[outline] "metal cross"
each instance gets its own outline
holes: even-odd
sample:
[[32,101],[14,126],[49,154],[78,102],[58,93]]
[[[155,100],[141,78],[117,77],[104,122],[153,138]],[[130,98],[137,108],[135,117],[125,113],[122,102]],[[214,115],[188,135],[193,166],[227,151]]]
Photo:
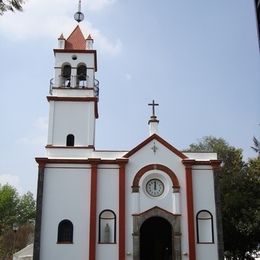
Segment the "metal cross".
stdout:
[[152,106],[152,113],[154,117],[155,115],[155,106],[159,106],[159,104],[156,104],[154,100],[153,99],[152,103],[151,103],[147,105]]
[[158,149],[158,148],[155,143],[154,141],[152,148],[151,146],[151,149],[154,153],[155,155],[156,153]]

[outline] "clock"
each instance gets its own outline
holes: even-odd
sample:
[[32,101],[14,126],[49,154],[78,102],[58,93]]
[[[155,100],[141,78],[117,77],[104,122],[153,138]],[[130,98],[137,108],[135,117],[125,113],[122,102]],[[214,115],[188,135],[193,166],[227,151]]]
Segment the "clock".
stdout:
[[155,179],[150,179],[146,184],[146,191],[150,196],[154,197],[158,197],[163,194],[164,190],[164,185],[162,181],[160,179],[154,178]]

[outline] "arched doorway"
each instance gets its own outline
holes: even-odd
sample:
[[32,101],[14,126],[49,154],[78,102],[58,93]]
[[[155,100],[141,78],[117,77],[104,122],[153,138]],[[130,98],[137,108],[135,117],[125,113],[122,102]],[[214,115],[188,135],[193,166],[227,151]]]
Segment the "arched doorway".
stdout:
[[145,221],[142,225],[140,229],[140,260],[172,260],[172,231],[171,224],[166,220],[160,217],[151,217]]
[[[181,229],[180,231],[181,224],[180,219],[181,221],[181,215],[175,215],[161,208],[156,206],[156,207],[150,209],[144,212],[137,214],[133,214],[133,260],[147,260],[141,258],[141,254],[142,246],[145,245],[145,236],[148,237],[145,234],[147,229],[153,229],[156,225],[162,229],[169,230],[163,233],[165,234],[170,233],[171,237],[169,240],[171,244],[167,249],[172,251],[172,256],[168,259],[175,260],[182,260],[181,253]],[[159,260],[163,260],[162,256],[160,256]],[[142,236],[142,243],[141,240],[141,233],[144,238]]]

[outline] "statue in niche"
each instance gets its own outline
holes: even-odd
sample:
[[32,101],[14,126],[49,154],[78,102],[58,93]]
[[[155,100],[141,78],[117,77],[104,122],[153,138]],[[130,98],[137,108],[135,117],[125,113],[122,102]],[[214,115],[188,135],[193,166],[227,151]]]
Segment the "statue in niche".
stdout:
[[111,242],[110,239],[110,227],[108,223],[106,223],[106,225],[104,229],[104,243],[110,243]]

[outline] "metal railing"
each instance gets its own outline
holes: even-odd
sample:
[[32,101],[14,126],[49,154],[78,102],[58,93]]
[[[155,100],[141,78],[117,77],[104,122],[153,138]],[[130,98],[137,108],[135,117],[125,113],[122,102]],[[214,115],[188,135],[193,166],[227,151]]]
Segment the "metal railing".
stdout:
[[55,78],[51,78],[50,81],[49,90],[49,94],[52,95],[52,90],[54,86],[54,81],[53,83],[54,79]]
[[99,81],[96,79],[94,79],[94,92],[96,97],[99,97]]
[[[59,87],[66,88],[80,88],[85,89],[83,88],[88,88],[89,84],[89,79],[87,76],[85,80],[82,76],[72,76],[69,78],[65,78],[67,77],[60,76],[59,79]],[[94,84],[93,88],[94,90],[94,94],[97,98],[99,95],[99,81],[96,79],[94,79]],[[50,81],[49,87],[49,91],[50,95],[52,95],[54,86],[54,78],[51,78]]]

